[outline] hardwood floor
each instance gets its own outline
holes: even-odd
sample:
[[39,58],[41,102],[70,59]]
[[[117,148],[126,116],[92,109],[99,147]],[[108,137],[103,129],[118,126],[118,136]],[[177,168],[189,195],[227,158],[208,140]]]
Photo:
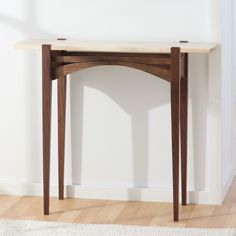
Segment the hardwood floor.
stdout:
[[172,204],[167,203],[145,202],[130,202],[122,201],[100,200],[76,199],[66,199],[62,201],[55,198],[51,198],[51,213],[48,217],[42,214],[43,210],[42,197],[29,197],[0,195],[0,218],[9,219],[23,219],[65,222],[87,223],[106,224],[119,224],[140,225],[151,226],[184,227],[219,228],[232,227],[236,228],[236,177],[223,204],[218,206],[214,205],[194,205],[180,206],[180,222],[172,222]]

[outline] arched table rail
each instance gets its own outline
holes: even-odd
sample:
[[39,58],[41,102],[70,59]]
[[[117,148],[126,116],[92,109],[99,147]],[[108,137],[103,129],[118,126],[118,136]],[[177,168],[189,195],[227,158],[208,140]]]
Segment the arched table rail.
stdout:
[[171,59],[169,54],[146,54],[114,53],[96,53],[96,55],[89,53],[81,53],[77,52],[71,53],[61,51],[55,51],[52,54],[52,79],[60,78],[72,73],[79,71],[86,68],[98,66],[113,65],[128,67],[134,68],[151,74],[170,82],[170,73]]

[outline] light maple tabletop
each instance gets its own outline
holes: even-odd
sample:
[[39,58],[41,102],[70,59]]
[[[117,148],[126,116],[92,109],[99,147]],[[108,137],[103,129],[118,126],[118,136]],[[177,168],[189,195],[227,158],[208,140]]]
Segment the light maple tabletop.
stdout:
[[135,42],[127,41],[129,42],[121,41],[89,41],[67,40],[57,40],[37,39],[32,40],[28,40],[15,44],[16,48],[23,49],[40,49],[42,45],[51,45],[51,50],[61,50],[81,52],[102,52],[125,53],[170,53],[172,47],[179,47],[182,54],[183,53],[210,53],[213,49],[217,47],[217,43],[205,43],[193,42],[189,43],[171,42]]

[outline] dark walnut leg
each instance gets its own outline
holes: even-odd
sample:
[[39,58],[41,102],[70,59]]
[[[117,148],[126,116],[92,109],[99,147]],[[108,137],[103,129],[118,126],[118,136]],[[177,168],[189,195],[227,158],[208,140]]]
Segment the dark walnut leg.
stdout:
[[179,116],[180,96],[180,75],[179,77],[180,71],[180,49],[178,48],[172,48],[171,51],[171,108],[172,130],[172,161],[173,183],[173,205],[174,217],[174,221],[178,221],[179,217]]
[[50,147],[51,125],[51,99],[52,91],[51,68],[51,49],[50,45],[43,45],[42,48],[42,98],[43,120],[43,181],[44,203],[44,214],[47,215],[49,214],[49,198],[50,178]]
[[65,146],[65,127],[66,109],[66,76],[57,80],[58,90],[58,171],[59,191],[59,198],[60,200],[64,199],[64,166]]
[[181,78],[181,83],[180,81],[181,87],[181,93],[180,100],[181,98],[180,107],[180,116],[181,136],[181,175],[182,195],[182,205],[186,205],[187,203],[187,143],[188,123],[188,56],[189,55],[185,54],[181,56],[183,57],[182,65],[183,75]]

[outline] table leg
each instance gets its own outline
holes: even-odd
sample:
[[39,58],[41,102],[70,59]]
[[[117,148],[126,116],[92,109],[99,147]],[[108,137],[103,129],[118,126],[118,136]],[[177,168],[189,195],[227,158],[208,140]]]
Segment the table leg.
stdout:
[[51,97],[52,91],[51,68],[51,46],[49,45],[43,45],[42,48],[42,91],[43,125],[43,181],[44,203],[44,214],[47,215],[49,214],[49,199],[50,179],[50,147],[51,125]]
[[64,165],[65,145],[65,128],[66,108],[66,75],[64,78],[60,78],[57,80],[58,86],[58,170],[59,190],[59,198],[60,200],[64,199]]
[[184,62],[182,66],[183,66],[184,75],[181,79],[181,95],[180,112],[180,116],[181,136],[181,175],[182,195],[182,205],[186,205],[187,197],[187,140],[188,120],[188,54],[184,54]]
[[178,221],[179,215],[179,160],[179,120],[180,90],[180,75],[179,77],[180,71],[180,48],[172,48],[171,51],[171,108],[172,130],[172,161],[173,183],[173,205],[174,217],[174,221]]

